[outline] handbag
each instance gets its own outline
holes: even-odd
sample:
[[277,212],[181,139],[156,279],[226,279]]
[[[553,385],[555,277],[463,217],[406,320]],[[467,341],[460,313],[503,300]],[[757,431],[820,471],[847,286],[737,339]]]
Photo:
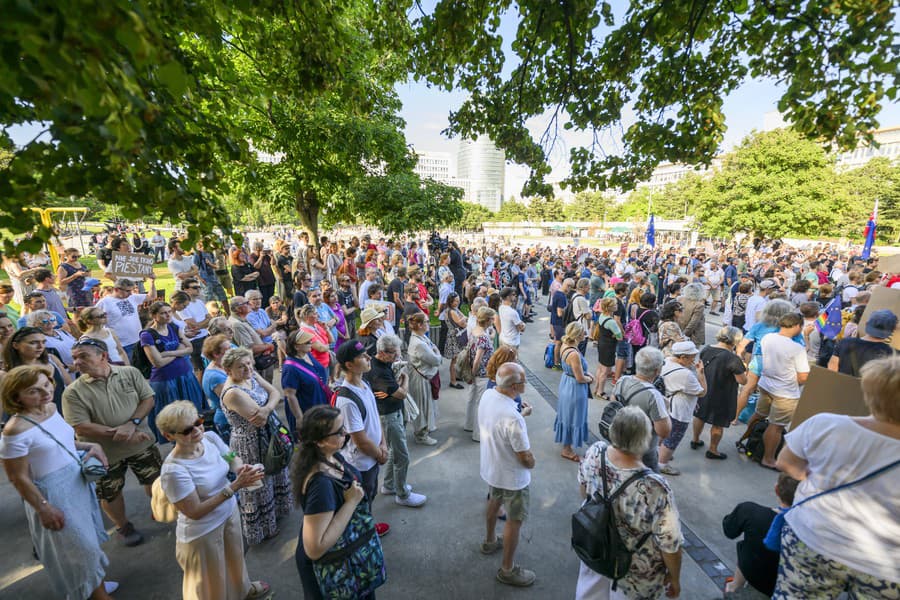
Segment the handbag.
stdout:
[[[380,539],[375,530],[375,521],[371,514],[368,501],[364,499],[357,506],[348,524],[333,547],[319,559],[312,561],[314,573],[323,597],[332,600],[353,600],[370,593],[386,582],[386,572]],[[344,488],[343,483],[329,477],[339,489],[340,496]]]
[[161,477],[157,477],[154,481],[151,487],[151,511],[153,519],[158,522],[166,523],[170,523],[177,520],[178,512],[174,505],[169,500],[162,488],[161,481]]
[[268,353],[260,354],[254,356],[254,367],[257,372],[262,372],[277,363],[278,359],[274,352],[270,352]]
[[787,513],[795,509],[813,499],[857,485],[882,474],[892,469],[900,464],[900,460],[897,460],[870,473],[858,479],[815,494],[807,498],[785,510],[779,512],[775,517],[763,541],[764,545],[770,550],[774,552],[781,552],[781,535]]
[[106,476],[108,472],[108,468],[97,458],[93,456],[86,459],[84,457],[87,451],[80,451],[78,455],[72,452],[52,434],[44,428],[41,424],[26,416],[19,414],[15,415],[31,423],[52,439],[70,455],[79,464],[82,475],[87,482],[92,483]]
[[278,473],[289,465],[293,454],[295,443],[290,431],[273,412],[269,416],[267,422],[259,431],[260,455],[261,463],[264,467],[266,476]]

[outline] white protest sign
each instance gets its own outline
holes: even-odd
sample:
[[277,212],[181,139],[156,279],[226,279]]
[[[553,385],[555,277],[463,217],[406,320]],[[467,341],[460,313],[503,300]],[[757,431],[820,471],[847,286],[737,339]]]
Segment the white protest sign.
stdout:
[[114,276],[135,279],[142,279],[149,276],[153,273],[153,265],[154,261],[153,256],[140,253],[127,253],[113,252],[109,270],[108,272]]

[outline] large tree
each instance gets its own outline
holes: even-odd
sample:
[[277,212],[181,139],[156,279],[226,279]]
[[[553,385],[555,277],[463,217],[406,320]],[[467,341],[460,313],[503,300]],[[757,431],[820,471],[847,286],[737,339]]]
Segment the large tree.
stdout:
[[780,237],[788,235],[818,236],[835,229],[845,201],[836,194],[833,184],[833,169],[829,157],[821,145],[803,138],[791,129],[781,129],[747,136],[733,153],[725,156],[722,168],[699,187],[695,214],[700,231],[714,237],[729,237],[739,231],[770,237]]
[[[896,51],[895,1],[837,2],[833,0],[652,0],[631,2],[617,15],[610,2],[592,0],[467,2],[463,0],[441,0],[432,13],[418,18],[417,74],[433,85],[469,92],[469,98],[451,114],[449,132],[461,136],[488,134],[510,159],[533,169],[523,194],[551,193],[543,178],[551,171],[546,161],[560,127],[572,128],[591,142],[570,148],[572,171],[567,182],[576,189],[615,187],[626,189],[647,178],[660,161],[708,164],[720,149],[725,129],[723,99],[751,77],[780,81],[784,90],[777,106],[804,136],[850,147],[876,127],[882,101],[896,99],[900,57]],[[550,117],[544,134],[535,140],[527,127],[535,117]],[[517,20],[514,39],[503,40],[498,32],[503,17]],[[507,46],[515,55],[507,62]]]
[[842,205],[845,209],[838,217],[838,233],[854,241],[860,241],[864,230],[865,220],[874,208],[875,200],[879,201],[879,210],[876,233],[879,240],[894,244],[900,243],[900,163],[892,164],[890,160],[883,156],[872,160],[861,167],[843,172],[837,175],[834,185],[838,195],[843,199]]

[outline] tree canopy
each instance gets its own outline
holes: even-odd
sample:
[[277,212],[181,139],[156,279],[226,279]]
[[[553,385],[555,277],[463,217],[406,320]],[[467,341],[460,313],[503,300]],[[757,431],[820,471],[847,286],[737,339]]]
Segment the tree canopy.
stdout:
[[[723,98],[750,78],[770,78],[785,85],[778,108],[806,138],[826,140],[847,149],[875,128],[882,101],[896,99],[900,63],[893,24],[897,4],[889,0],[858,2],[763,0],[655,0],[628,3],[622,15],[616,15],[611,2],[590,0],[527,0],[472,3],[459,0],[442,0],[432,13],[419,18],[416,74],[429,83],[447,89],[463,89],[471,95],[451,116],[449,133],[466,137],[488,134],[510,159],[532,168],[523,195],[552,193],[542,179],[551,171],[546,161],[560,126],[586,133],[591,143],[570,148],[572,173],[566,182],[575,189],[629,188],[647,178],[660,161],[708,165],[719,150],[725,129]],[[504,41],[499,32],[502,16],[514,7],[517,18],[515,38]],[[530,118],[549,115],[549,126],[537,141],[527,129]],[[504,42],[509,42],[514,58],[507,65]],[[621,147],[610,141],[621,138]]]
[[[545,159],[560,126],[587,133],[592,144],[572,147],[570,185],[575,188],[629,187],[648,176],[659,160],[707,165],[719,148],[724,130],[723,98],[750,77],[772,78],[785,84],[779,108],[803,135],[848,147],[869,134],[884,99],[895,99],[900,61],[894,47],[894,4],[889,0],[857,2],[762,0],[691,0],[632,2],[618,15],[609,2],[524,0],[472,3],[461,0],[440,0],[427,16],[418,1],[344,0],[223,1],[111,0],[104,2],[31,0],[4,4],[0,34],[0,148],[14,153],[0,171],[0,226],[14,233],[33,232],[31,247],[51,236],[25,208],[72,196],[115,206],[127,220],[155,214],[187,226],[190,242],[219,228],[229,234],[236,206],[253,219],[294,211],[307,228],[340,220],[359,220],[393,230],[427,228],[462,218],[457,191],[415,180],[394,87],[412,75],[440,88],[466,91],[470,97],[450,116],[450,133],[472,137],[487,133],[509,158],[532,169],[524,196],[551,195],[543,179],[550,171]],[[14,149],[9,128],[26,124],[40,127],[35,138]],[[551,122],[542,139],[533,140],[525,124],[547,114]],[[516,19],[516,37],[504,42],[498,33],[501,17]],[[259,163],[256,149],[281,157],[278,161]],[[537,204],[547,215],[561,212],[553,202]],[[819,199],[830,193],[809,183],[807,191]],[[604,140],[621,138],[621,148],[610,149]],[[831,215],[811,215],[808,224],[831,219]],[[506,46],[516,55],[506,66]]]

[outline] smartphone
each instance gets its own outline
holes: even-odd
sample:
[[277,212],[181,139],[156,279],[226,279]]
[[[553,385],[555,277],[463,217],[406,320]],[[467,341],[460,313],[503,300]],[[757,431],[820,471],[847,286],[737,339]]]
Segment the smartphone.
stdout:
[[157,290],[156,293],[156,299],[160,301],[165,301],[165,294],[166,294],[165,290]]

